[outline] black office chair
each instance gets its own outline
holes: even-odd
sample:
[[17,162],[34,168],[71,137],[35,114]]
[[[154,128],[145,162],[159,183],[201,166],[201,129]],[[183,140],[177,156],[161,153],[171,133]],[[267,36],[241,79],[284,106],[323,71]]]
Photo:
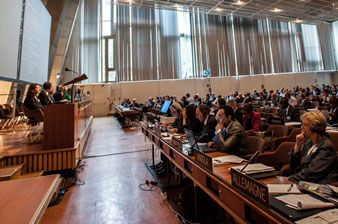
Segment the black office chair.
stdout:
[[42,110],[41,109],[37,109],[33,110],[26,108],[28,107],[23,106],[23,110],[25,115],[28,119],[28,124],[30,127],[26,129],[26,130],[22,138],[22,140],[23,142],[26,135],[28,132],[28,130],[33,129],[31,133],[31,134],[35,133],[36,130],[40,123],[41,122],[43,122],[44,114]]

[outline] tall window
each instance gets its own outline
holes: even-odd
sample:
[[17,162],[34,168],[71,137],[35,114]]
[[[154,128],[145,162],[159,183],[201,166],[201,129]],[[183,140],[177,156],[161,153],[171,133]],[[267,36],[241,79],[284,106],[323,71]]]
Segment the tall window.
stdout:
[[115,51],[116,37],[115,30],[116,18],[115,16],[116,6],[111,4],[106,1],[102,1],[102,23],[101,29],[102,29],[101,52],[101,59],[102,71],[101,82],[112,82],[116,81],[116,72]]
[[192,56],[192,49],[190,19],[190,13],[186,12],[179,11],[178,14],[180,41],[180,53],[181,65],[180,78],[184,79],[188,78],[192,78],[194,77],[193,73]]
[[336,64],[338,68],[338,21],[337,21],[332,24],[333,26],[334,35],[335,43],[336,60]]
[[318,70],[322,69],[321,62],[322,62],[319,42],[317,29],[316,25],[302,24],[301,25],[302,37],[305,56],[305,61],[309,64],[312,69],[310,70]]

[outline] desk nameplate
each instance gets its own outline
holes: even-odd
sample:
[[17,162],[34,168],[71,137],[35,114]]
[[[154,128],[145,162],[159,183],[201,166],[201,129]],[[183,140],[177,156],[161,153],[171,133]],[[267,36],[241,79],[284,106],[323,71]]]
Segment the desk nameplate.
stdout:
[[198,150],[194,149],[193,148],[194,155],[194,159],[198,164],[212,172],[213,170],[212,158],[204,153]]
[[232,185],[242,190],[253,198],[261,203],[265,206],[269,208],[270,204],[269,203],[269,199],[268,188],[265,184],[261,183],[250,177],[234,169],[230,169],[231,173],[231,177]]

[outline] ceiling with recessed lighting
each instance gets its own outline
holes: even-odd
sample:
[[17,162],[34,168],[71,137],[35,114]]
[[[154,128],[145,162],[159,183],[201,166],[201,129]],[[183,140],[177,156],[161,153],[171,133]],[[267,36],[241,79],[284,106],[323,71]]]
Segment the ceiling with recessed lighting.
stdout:
[[229,15],[252,18],[268,18],[285,21],[301,21],[305,23],[322,22],[332,22],[338,20],[338,0],[102,0],[109,4],[128,5],[139,7],[146,7],[166,9],[185,11],[191,11],[191,10],[219,15]]

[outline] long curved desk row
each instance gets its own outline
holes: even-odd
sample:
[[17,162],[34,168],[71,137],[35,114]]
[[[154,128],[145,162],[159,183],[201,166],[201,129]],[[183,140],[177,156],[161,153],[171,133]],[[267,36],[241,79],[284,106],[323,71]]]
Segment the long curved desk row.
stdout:
[[[292,223],[292,222],[271,208],[265,206],[231,184],[231,176],[229,168],[235,164],[229,165],[214,166],[212,172],[202,167],[190,156],[185,155],[180,149],[174,146],[170,142],[156,136],[152,130],[142,125],[142,131],[161,151],[168,159],[197,185],[230,214],[238,223],[258,223],[262,224],[267,223]],[[284,177],[274,177],[262,180],[261,181],[263,184],[282,184],[291,183]],[[226,153],[218,152],[207,153],[210,157],[215,157],[227,155]]]

